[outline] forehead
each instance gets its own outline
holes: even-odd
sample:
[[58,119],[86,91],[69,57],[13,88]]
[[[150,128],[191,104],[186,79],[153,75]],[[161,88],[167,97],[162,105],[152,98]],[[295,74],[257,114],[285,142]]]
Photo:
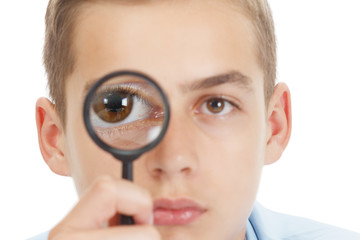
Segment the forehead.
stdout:
[[183,83],[228,71],[236,70],[253,79],[262,79],[262,72],[257,64],[256,53],[256,42],[251,23],[241,12],[241,10],[221,1],[212,1],[194,0],[192,1],[150,1],[146,4],[128,5],[110,1],[88,4],[81,9],[76,25],[74,37],[74,47],[76,67],[75,71],[81,74],[82,78],[89,79],[98,78],[112,71],[123,69],[131,69],[143,71],[158,79],[168,79],[161,84]]

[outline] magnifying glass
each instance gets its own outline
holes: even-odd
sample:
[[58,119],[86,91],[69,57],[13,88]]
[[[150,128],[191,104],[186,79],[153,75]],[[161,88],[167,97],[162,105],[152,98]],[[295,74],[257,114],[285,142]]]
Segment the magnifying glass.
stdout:
[[[132,166],[132,162],[143,154],[156,146],[161,140],[165,134],[169,123],[170,111],[168,100],[165,94],[156,82],[146,75],[142,73],[133,71],[118,71],[105,76],[92,85],[85,99],[83,115],[86,128],[89,134],[96,144],[122,162],[122,176],[124,179],[133,180]],[[131,217],[122,215],[119,223],[125,225],[135,223]]]

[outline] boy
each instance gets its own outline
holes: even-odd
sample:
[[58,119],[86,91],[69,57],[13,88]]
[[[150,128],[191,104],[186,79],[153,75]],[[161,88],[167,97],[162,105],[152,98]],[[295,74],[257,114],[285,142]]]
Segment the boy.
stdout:
[[[123,1],[119,0],[97,1],[76,0],[70,1],[50,1],[47,16],[47,28],[44,58],[49,80],[50,94],[55,104],[43,98],[38,100],[36,110],[40,149],[46,162],[54,173],[73,177],[80,199],[74,208],[49,234],[48,239],[360,239],[358,235],[305,220],[272,213],[255,203],[262,167],[279,159],[289,140],[291,131],[291,106],[289,90],[283,82],[274,86],[276,69],[276,50],[273,24],[269,8],[265,1],[205,1],[201,0],[183,1]],[[169,129],[161,143],[134,163],[134,184],[119,179],[121,166],[118,161],[98,147],[87,134],[82,119],[82,109],[87,86],[95,80],[111,72],[123,69],[132,69],[144,72],[153,77],[165,91],[169,98],[172,114]],[[133,215],[136,224],[132,226],[115,226],[117,214]]]

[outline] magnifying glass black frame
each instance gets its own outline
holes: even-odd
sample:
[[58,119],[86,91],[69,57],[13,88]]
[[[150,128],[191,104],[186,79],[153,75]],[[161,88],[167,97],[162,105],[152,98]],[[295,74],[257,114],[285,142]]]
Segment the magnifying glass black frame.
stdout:
[[[104,150],[112,154],[115,158],[119,160],[123,163],[122,172],[122,176],[124,179],[133,180],[132,167],[132,162],[142,155],[144,153],[152,149],[161,141],[165,134],[169,124],[170,116],[170,109],[169,102],[165,94],[158,84],[148,76],[142,73],[135,71],[127,70],[122,71],[117,71],[109,74],[103,77],[93,84],[90,89],[85,99],[83,111],[83,116],[86,128],[89,134],[96,144]],[[137,77],[145,80],[151,84],[158,92],[162,99],[164,107],[164,120],[161,131],[157,137],[153,141],[146,145],[138,149],[132,150],[123,150],[115,148],[105,143],[97,134],[92,125],[90,117],[90,111],[92,106],[92,102],[99,87],[109,80],[117,77],[124,76],[124,75]],[[126,216],[121,218],[121,224],[132,224],[133,220],[129,217]]]

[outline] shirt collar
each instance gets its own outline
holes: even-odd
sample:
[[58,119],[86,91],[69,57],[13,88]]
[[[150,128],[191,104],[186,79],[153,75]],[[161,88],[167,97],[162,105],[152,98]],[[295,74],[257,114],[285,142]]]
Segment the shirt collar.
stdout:
[[258,240],[257,235],[256,237],[256,233],[250,221],[248,219],[246,226],[246,233],[245,240]]

